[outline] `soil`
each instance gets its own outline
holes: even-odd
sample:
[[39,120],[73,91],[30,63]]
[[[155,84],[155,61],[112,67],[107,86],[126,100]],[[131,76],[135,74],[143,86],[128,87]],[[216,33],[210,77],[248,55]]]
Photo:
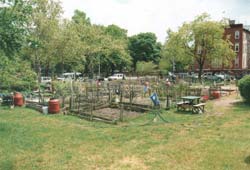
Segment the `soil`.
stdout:
[[214,114],[219,115],[221,115],[227,112],[224,111],[230,109],[233,105],[234,104],[241,101],[241,99],[237,93],[232,93],[231,95],[222,97],[219,99],[213,101]]
[[242,100],[238,99],[237,98],[237,94],[235,93],[231,94],[230,96],[226,96],[219,99],[214,102],[214,106],[217,107],[231,107],[233,104],[238,102]]
[[[120,109],[109,108],[105,108],[103,109],[95,110],[93,113],[93,115],[106,118],[109,119],[119,119],[120,117]],[[123,117],[126,118],[134,118],[139,116],[143,114],[139,112],[137,112],[124,110],[123,113]]]

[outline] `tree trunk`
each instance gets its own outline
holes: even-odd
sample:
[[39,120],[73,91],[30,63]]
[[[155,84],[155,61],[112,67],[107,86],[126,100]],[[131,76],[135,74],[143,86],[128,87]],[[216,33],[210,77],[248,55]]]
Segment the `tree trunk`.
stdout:
[[45,72],[45,76],[49,76],[49,71],[50,63],[48,62],[46,66]]
[[136,71],[136,65],[137,61],[133,61],[133,68],[134,74]]
[[199,66],[198,78],[200,83],[202,83],[201,79],[202,80],[201,78],[203,77],[201,77],[202,75],[204,62],[200,59],[200,62],[198,62]]

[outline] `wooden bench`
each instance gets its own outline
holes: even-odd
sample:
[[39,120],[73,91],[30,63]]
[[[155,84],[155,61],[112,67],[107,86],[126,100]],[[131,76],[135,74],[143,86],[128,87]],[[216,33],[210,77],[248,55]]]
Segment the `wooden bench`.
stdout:
[[185,109],[190,108],[189,102],[188,101],[182,102],[184,101],[176,103],[177,108],[178,112],[180,110],[187,110]]
[[193,105],[192,110],[193,113],[204,113],[205,109],[205,103],[198,103],[200,104]]

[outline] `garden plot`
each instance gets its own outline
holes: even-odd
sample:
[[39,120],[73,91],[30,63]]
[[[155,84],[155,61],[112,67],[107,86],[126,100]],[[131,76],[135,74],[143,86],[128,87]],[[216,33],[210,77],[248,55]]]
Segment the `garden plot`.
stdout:
[[[94,116],[99,117],[115,120],[119,120],[121,115],[121,110],[117,108],[104,108],[102,109],[94,110],[93,113]],[[122,113],[124,117],[129,118],[135,118],[141,115],[143,113],[133,111],[125,110],[123,110]]]

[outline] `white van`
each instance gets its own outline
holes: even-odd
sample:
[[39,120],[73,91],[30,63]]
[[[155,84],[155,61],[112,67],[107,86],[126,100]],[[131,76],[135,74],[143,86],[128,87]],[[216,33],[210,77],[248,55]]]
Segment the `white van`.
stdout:
[[61,81],[60,80],[62,81],[69,80],[74,80],[78,79],[83,75],[81,73],[77,72],[72,72],[68,73],[64,73],[63,72],[62,77],[58,77],[57,80]]
[[108,77],[109,82],[110,81],[115,80],[125,80],[126,78],[124,74],[120,73],[115,73],[117,74],[113,74],[113,75]]
[[41,78],[41,83],[44,84],[50,84],[52,81],[51,77],[47,77],[43,76]]

